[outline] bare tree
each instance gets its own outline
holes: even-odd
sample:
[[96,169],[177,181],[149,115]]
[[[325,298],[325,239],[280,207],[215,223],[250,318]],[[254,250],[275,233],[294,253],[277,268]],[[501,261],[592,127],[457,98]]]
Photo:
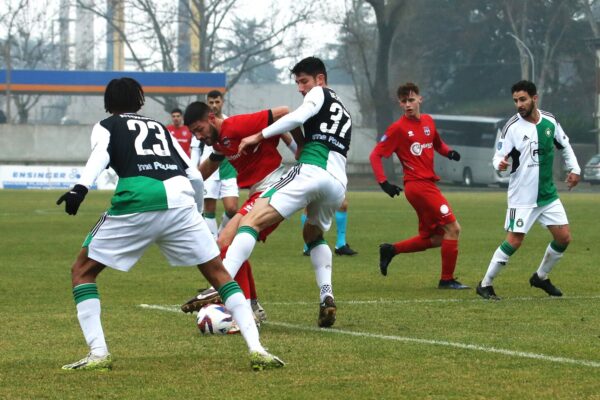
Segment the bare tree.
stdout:
[[[543,89],[553,66],[552,64],[557,50],[566,31],[573,22],[573,1],[566,0],[557,2],[548,0],[532,2],[528,0],[504,0],[504,7],[506,14],[506,18],[512,34],[517,37],[519,43],[522,77],[536,82],[539,89],[539,103],[541,106],[543,95]],[[531,51],[531,57],[537,66],[535,76],[530,76],[528,70],[532,68],[527,50]]]
[[12,8],[12,1],[8,3],[8,8],[4,16],[0,16],[0,23],[7,35],[4,41],[3,59],[7,70],[7,120],[12,120],[10,105],[13,100],[16,107],[19,123],[27,123],[29,118],[29,112],[40,100],[40,94],[13,94],[10,90],[11,71],[16,68],[23,69],[56,68],[59,58],[51,27],[53,19],[49,12],[50,8],[48,2],[31,2],[27,0],[21,0]]
[[[297,12],[291,20],[280,21],[275,18],[267,18],[259,20],[244,18],[235,15],[234,7],[238,0],[194,0],[177,2],[181,8],[186,6],[186,10],[174,11],[171,3],[162,3],[155,0],[124,0],[125,14],[125,21],[115,21],[104,5],[93,4],[89,5],[87,1],[77,0],[79,6],[90,11],[107,22],[122,40],[136,66],[140,71],[155,70],[170,72],[177,70],[177,45],[181,40],[182,35],[177,33],[178,16],[185,15],[184,21],[194,35],[200,39],[198,45],[192,52],[198,54],[198,69],[202,71],[225,71],[228,76],[227,89],[235,85],[243,75],[263,65],[288,56],[301,44],[302,38],[298,38],[294,41],[286,40],[298,24],[308,18],[308,12],[302,10]],[[164,96],[156,99],[169,112],[176,104],[176,98]],[[253,35],[247,35],[250,29]]]

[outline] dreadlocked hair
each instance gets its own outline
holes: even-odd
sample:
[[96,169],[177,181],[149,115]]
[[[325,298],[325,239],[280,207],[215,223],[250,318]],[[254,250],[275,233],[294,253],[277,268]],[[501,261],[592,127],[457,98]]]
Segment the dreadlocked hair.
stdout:
[[113,114],[130,113],[134,113],[140,110],[144,104],[145,101],[144,92],[140,84],[134,79],[127,77],[123,77],[118,79],[114,79],[109,82],[105,90],[104,97],[104,106],[106,111]]

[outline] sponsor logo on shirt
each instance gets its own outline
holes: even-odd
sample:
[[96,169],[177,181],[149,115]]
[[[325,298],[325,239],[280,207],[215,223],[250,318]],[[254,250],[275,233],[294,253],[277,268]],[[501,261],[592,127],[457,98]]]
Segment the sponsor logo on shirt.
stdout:
[[423,144],[416,142],[414,142],[410,147],[410,151],[413,155],[417,156],[421,155],[423,150],[428,148],[432,148],[434,144],[430,143],[427,143]]

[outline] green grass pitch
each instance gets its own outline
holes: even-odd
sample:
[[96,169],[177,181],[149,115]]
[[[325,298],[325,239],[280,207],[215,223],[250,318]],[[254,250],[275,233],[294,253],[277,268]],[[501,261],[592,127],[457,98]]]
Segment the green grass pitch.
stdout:
[[[437,290],[440,268],[439,249],[395,257],[385,278],[378,270],[378,245],[415,235],[417,218],[403,196],[392,200],[380,192],[350,192],[348,241],[360,254],[351,258],[334,256],[334,290],[338,307],[338,319],[333,330],[317,330],[318,292],[309,258],[302,256],[299,215],[284,224],[263,244],[258,245],[251,259],[262,304],[270,320],[261,327],[262,343],[288,363],[284,369],[253,374],[241,336],[200,337],[192,315],[139,307],[142,303],[169,307],[185,301],[206,283],[195,268],[171,268],[154,246],[128,274],[106,269],[99,278],[103,325],[114,362],[113,372],[61,372],[60,366],[83,357],[88,352],[78,324],[70,286],[70,266],[86,234],[109,203],[110,192],[91,192],[75,218],[53,204],[60,193],[55,191],[0,191],[0,260],[0,399],[182,399],[186,398],[229,399],[386,399],[409,398],[453,399],[476,398],[520,399],[561,398],[600,398],[600,282],[598,270],[600,259],[600,195],[589,193],[561,193],[571,223],[573,242],[551,276],[566,296],[554,300],[528,284],[528,278],[537,267],[551,236],[537,224],[494,284],[501,302],[488,302],[477,297],[473,289],[459,292]],[[504,238],[505,192],[446,192],[462,227],[457,275],[460,281],[474,287],[483,275],[493,252]],[[333,247],[335,227],[326,237]]]

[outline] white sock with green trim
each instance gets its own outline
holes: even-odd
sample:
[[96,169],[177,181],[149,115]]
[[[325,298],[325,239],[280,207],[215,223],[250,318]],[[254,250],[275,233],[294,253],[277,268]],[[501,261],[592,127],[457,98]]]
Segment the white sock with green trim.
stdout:
[[486,273],[481,283],[482,287],[492,286],[492,282],[493,280],[507,264],[510,256],[516,251],[508,242],[504,241],[496,250],[493,255],[492,259],[489,265]]
[[315,273],[317,284],[320,290],[320,302],[323,302],[326,296],[330,296],[333,297],[332,284],[332,252],[328,245],[324,242],[323,242],[311,248],[310,253],[311,262],[312,262]]
[[248,260],[256,244],[258,233],[254,229],[247,226],[243,226],[239,228],[237,233],[228,249],[223,263],[226,269],[233,279],[235,277],[244,261]]
[[217,238],[218,234],[218,228],[215,215],[214,213],[206,213],[203,215],[209,229],[215,239]]
[[251,307],[246,300],[239,286],[235,281],[231,281],[219,288],[219,293],[224,300],[226,307],[239,327],[240,331],[246,342],[250,352],[255,351],[264,352],[265,350],[259,340],[259,334]]
[[547,276],[551,271],[558,261],[562,258],[564,250],[566,250],[566,247],[562,248],[557,246],[556,244],[550,243],[546,249],[545,254],[537,271],[539,278],[543,280],[547,279]]
[[76,304],[78,320],[86,341],[90,349],[91,353],[97,356],[103,356],[109,353],[105,340],[100,318],[101,310],[99,296],[96,283],[83,283],[72,288],[73,297]]

